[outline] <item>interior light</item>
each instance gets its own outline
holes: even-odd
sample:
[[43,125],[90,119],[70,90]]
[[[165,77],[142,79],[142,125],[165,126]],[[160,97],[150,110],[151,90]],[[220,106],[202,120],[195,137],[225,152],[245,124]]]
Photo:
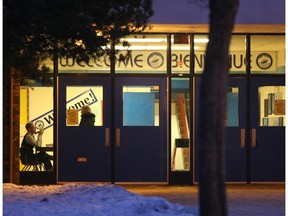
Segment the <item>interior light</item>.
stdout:
[[167,39],[165,38],[126,38],[124,39],[120,39],[121,42],[125,41],[129,42],[138,43],[148,43],[148,42],[152,43],[156,43],[167,42]]
[[197,43],[208,43],[209,41],[209,39],[207,38],[194,38],[194,42]]
[[[127,41],[127,42],[136,43],[165,43],[167,42],[167,38],[126,38],[124,39],[120,39],[120,42]],[[197,43],[208,43],[209,41],[209,39],[207,38],[194,38],[194,42]],[[171,38],[171,42],[174,43],[174,38]]]
[[[133,46],[127,47],[119,46],[115,46],[115,49],[118,50],[140,50],[138,51],[143,50],[167,50],[167,46],[152,46],[148,45],[146,46],[142,46],[138,45],[140,46]],[[190,47],[188,46],[173,46],[171,47],[172,51],[178,51],[176,50],[182,51],[180,50],[185,51],[189,51],[190,49]],[[196,46],[195,45],[194,50],[198,50],[199,48],[200,47]]]

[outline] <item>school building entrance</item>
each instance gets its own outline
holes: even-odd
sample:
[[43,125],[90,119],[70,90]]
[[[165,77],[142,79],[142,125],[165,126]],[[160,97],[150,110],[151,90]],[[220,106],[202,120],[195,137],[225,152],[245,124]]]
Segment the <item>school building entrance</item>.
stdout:
[[[36,81],[23,78],[20,84],[20,132],[19,147],[26,132],[25,127],[26,122],[33,122],[38,129],[44,128],[42,147],[35,149],[35,153],[42,150],[53,156],[53,171],[45,171],[42,166],[26,166],[19,160],[20,183],[24,184],[39,183],[88,182],[135,183],[192,184],[198,181],[198,149],[201,144],[197,137],[197,130],[199,111],[198,106],[200,99],[199,92],[205,60],[205,51],[208,40],[207,34],[144,33],[123,39],[129,41],[130,47],[116,46],[116,62],[111,62],[108,56],[101,59],[92,59],[87,65],[79,63],[67,57],[62,57],[55,62],[46,62],[54,69],[44,77]],[[285,36],[281,34],[233,34],[230,50],[230,79],[227,88],[226,127],[225,147],[226,151],[226,182],[285,182],[285,65]],[[96,116],[91,125],[81,126],[83,107],[87,107]]]
[[[113,82],[111,78],[89,77],[83,77],[76,79],[69,77],[61,77],[59,80],[59,91],[61,96],[64,100],[59,101],[59,129],[58,140],[59,144],[58,153],[58,181],[62,182],[71,181],[138,182],[167,182],[167,120],[166,77],[117,77]],[[84,104],[89,105],[92,111],[96,116],[96,121],[94,126],[79,126],[78,111]],[[75,119],[73,111],[77,112]],[[113,141],[110,137],[114,137]]]

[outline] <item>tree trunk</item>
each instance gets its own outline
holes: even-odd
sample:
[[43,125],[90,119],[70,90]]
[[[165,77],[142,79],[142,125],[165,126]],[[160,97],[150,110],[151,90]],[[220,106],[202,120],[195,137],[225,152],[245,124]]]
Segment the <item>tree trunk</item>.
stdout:
[[227,216],[226,196],[224,158],[224,124],[226,109],[226,86],[228,78],[228,72],[229,68],[228,63],[229,46],[235,18],[238,6],[238,0],[210,0],[210,22],[209,41],[206,52],[205,67],[201,85],[200,115],[199,132],[200,141],[199,182],[199,199],[201,216]]

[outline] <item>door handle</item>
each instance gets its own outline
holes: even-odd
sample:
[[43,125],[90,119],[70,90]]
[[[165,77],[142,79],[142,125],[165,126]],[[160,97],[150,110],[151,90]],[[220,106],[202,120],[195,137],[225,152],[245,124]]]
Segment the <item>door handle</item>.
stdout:
[[116,128],[116,147],[120,147],[120,140],[121,136],[120,132],[120,128]]
[[110,145],[110,129],[109,128],[105,128],[105,147],[109,147]]
[[245,133],[246,130],[245,129],[241,129],[241,137],[240,148],[245,148],[246,146],[246,140],[245,142],[246,136],[246,131]]
[[252,148],[256,148],[257,146],[256,131],[256,129],[254,128],[252,129],[251,138],[251,146]]

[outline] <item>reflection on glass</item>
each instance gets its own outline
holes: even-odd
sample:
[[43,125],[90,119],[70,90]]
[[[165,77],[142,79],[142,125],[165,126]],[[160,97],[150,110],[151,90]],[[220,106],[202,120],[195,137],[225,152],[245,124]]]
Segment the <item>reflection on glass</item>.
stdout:
[[66,89],[66,126],[103,126],[103,86],[67,86]]
[[176,34],[171,36],[171,64],[172,73],[181,73],[179,74],[185,73],[189,73],[190,69],[190,39],[189,35],[185,34]]
[[116,73],[151,73],[166,73],[167,69],[166,65],[167,39],[167,35],[156,35],[136,35],[130,36],[121,40],[122,44],[116,46],[115,48],[117,52],[115,66]]
[[285,118],[285,87],[283,86],[262,86],[264,87],[259,87],[258,91],[260,104],[259,105],[259,126],[266,126],[264,127],[271,126],[284,126],[286,125]]
[[123,126],[159,126],[159,86],[123,86]]
[[259,36],[261,35],[251,36],[251,73],[264,74],[285,74],[285,36],[273,35]]
[[171,159],[171,171],[190,171],[190,135],[189,131],[190,125],[190,95],[189,78],[173,78],[171,84],[172,89],[171,90]]
[[[27,132],[25,125],[29,122],[33,122],[36,128],[36,132],[35,137],[37,140],[39,130],[42,129],[45,131],[42,137],[42,147],[49,155],[53,156],[53,128],[54,124],[53,105],[53,78],[49,77],[40,77],[35,80],[29,79],[22,79],[20,89],[20,129],[19,148],[21,151],[21,144],[24,137]],[[20,156],[19,171],[45,171],[43,165],[27,165],[25,167],[21,160],[21,152],[19,152]],[[41,150],[34,147],[33,154],[37,153]],[[51,161],[53,165],[53,160],[51,160]]]
[[239,114],[238,109],[239,93],[239,89],[235,87],[229,87],[231,88],[227,88],[227,109],[225,121],[225,125],[228,126],[239,126]]

